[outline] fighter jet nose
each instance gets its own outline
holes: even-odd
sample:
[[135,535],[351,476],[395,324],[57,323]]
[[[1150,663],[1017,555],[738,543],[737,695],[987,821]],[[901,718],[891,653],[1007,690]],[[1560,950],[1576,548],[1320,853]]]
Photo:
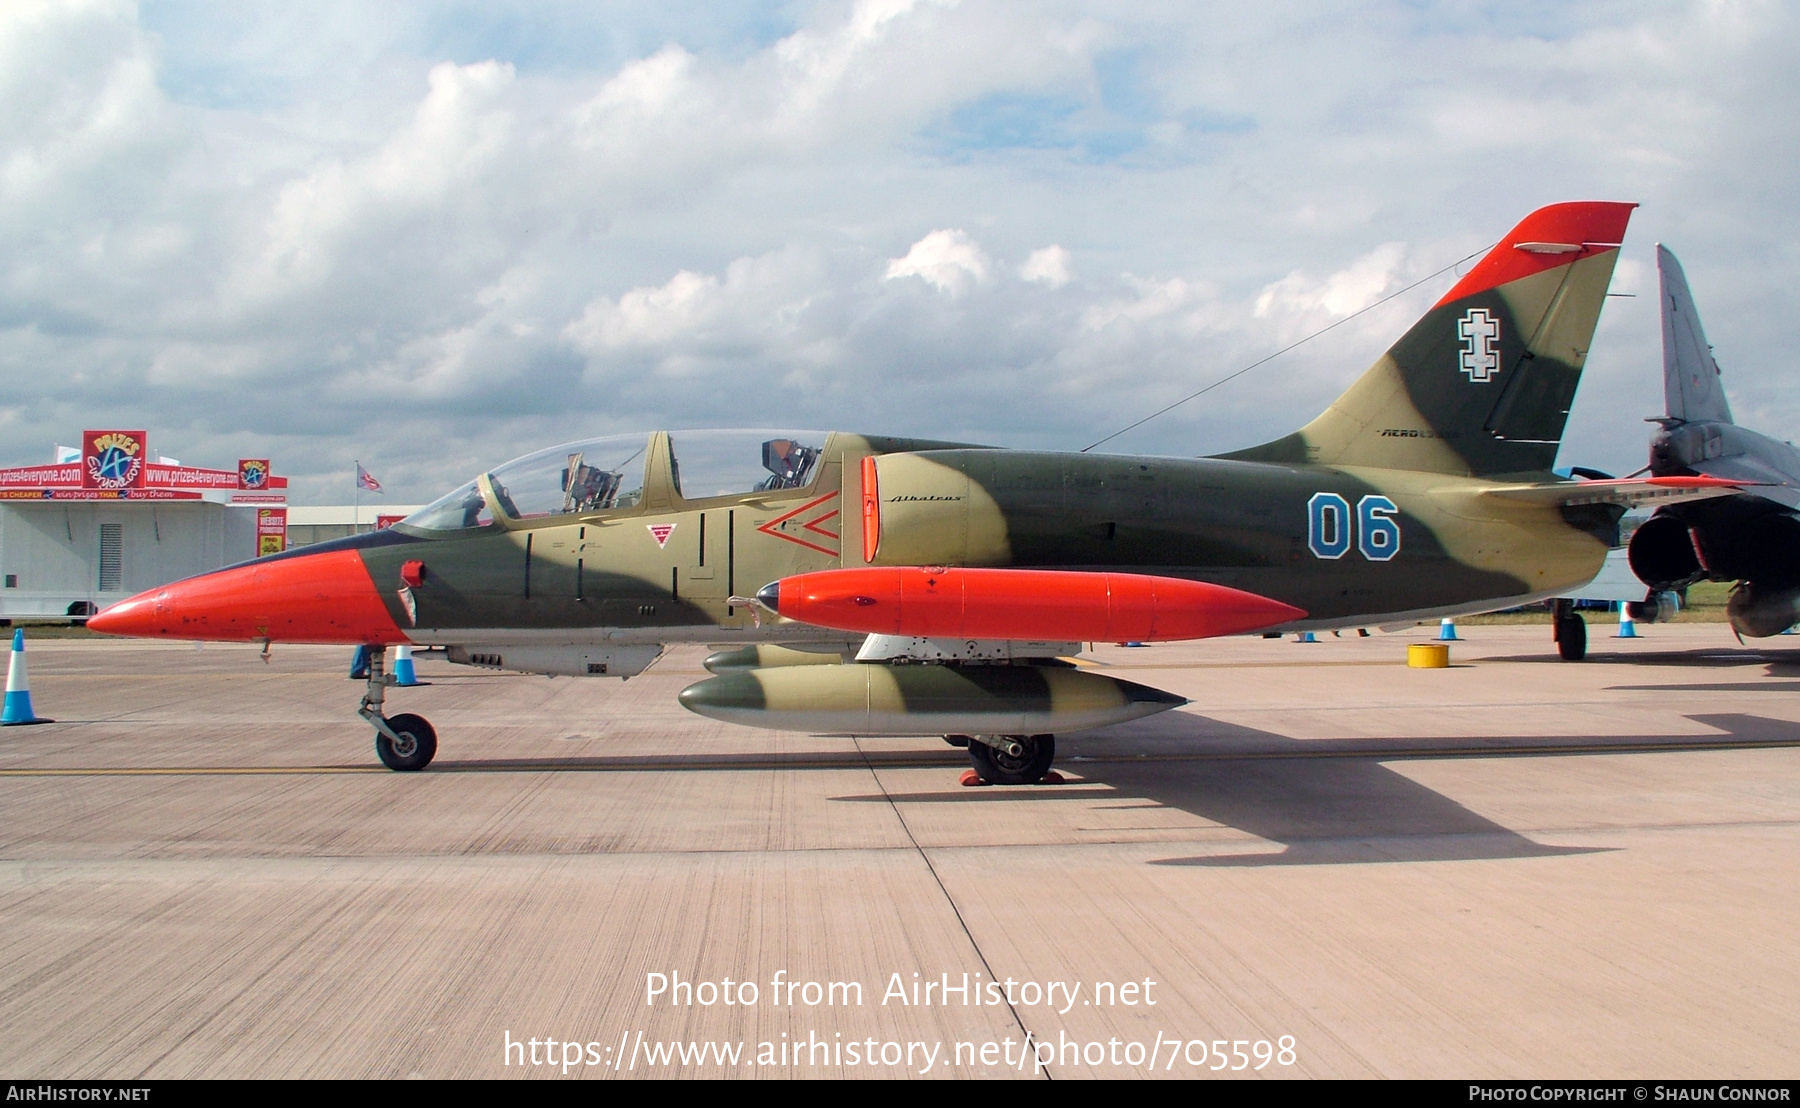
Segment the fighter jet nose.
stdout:
[[150,591],[113,604],[87,619],[85,626],[90,630],[111,635],[143,637],[153,635],[155,595],[159,590]]
[[755,595],[756,601],[771,612],[779,612],[780,594],[780,581],[774,581],[760,588]]
[[88,620],[90,629],[111,635],[217,641],[262,641],[364,644],[407,642],[356,550],[341,550],[246,563],[155,588],[108,607]]

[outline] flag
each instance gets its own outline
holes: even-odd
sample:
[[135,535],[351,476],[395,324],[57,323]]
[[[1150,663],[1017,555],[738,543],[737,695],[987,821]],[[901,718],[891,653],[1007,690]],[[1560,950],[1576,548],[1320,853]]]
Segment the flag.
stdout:
[[358,488],[371,491],[381,491],[382,487],[378,481],[357,462],[356,467],[356,483]]

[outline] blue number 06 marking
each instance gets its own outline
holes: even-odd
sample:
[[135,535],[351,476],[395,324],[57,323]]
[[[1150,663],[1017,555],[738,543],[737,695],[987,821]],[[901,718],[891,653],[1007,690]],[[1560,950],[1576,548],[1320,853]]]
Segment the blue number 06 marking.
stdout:
[[1343,497],[1334,493],[1321,492],[1313,495],[1309,501],[1308,546],[1317,558],[1334,560],[1345,556],[1351,545],[1351,517],[1349,505]]
[[[1308,502],[1308,547],[1317,558],[1332,560],[1342,558],[1352,546],[1352,514],[1347,499],[1336,493],[1320,492],[1313,495]],[[1386,496],[1371,494],[1359,499],[1354,519],[1355,545],[1364,558],[1371,561],[1385,562],[1393,559],[1401,548],[1401,530],[1394,517],[1400,512],[1394,502]]]
[[1396,505],[1386,496],[1367,495],[1358,502],[1358,549],[1365,558],[1372,561],[1389,561],[1399,552],[1401,535],[1399,527],[1391,517],[1399,512]]

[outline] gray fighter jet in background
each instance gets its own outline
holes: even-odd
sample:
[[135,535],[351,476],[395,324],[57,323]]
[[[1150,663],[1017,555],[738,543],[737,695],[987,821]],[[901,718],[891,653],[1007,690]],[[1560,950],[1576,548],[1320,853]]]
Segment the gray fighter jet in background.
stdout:
[[1645,602],[1633,606],[1632,617],[1647,621],[1669,617],[1675,608],[1670,593],[1701,580],[1737,582],[1727,603],[1730,623],[1739,636],[1775,636],[1800,621],[1800,450],[1789,444],[1734,424],[1717,367],[1679,262],[1669,250],[1658,245],[1667,416],[1651,420],[1661,426],[1652,439],[1649,471],[1656,476],[1701,475],[1746,482],[1747,491],[1717,499],[1665,506],[1635,532],[1629,546],[1630,568],[1650,589]]

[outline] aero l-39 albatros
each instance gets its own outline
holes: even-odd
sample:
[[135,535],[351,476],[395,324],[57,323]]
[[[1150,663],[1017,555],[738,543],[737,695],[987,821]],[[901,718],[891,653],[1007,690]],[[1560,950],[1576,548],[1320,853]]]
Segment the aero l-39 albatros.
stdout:
[[1651,443],[1649,472],[1658,476],[1708,475],[1747,483],[1745,491],[1705,503],[1663,507],[1634,534],[1628,550],[1632,571],[1651,588],[1646,603],[1635,612],[1640,618],[1664,616],[1673,608],[1661,595],[1701,580],[1738,581],[1728,600],[1728,617],[1739,636],[1775,636],[1800,621],[1800,452],[1793,445],[1734,425],[1718,370],[1680,264],[1671,252],[1659,245],[1666,412]]
[[1154,641],[1409,622],[1550,598],[1594,576],[1629,504],[1726,493],[1732,483],[1699,475],[1571,482],[1550,473],[1632,205],[1570,202],[1535,211],[1511,232],[1322,415],[1291,436],[1224,456],[1197,458],[1032,452],[842,433],[673,431],[572,443],[529,455],[483,474],[390,529],[279,554],[148,591],[100,612],[88,625],[105,633],[201,640],[364,644],[374,658],[360,712],[376,729],[377,755],[394,770],[420,770],[437,750],[434,729],[416,714],[385,715],[384,647],[405,643],[444,646],[451,662],[554,675],[632,676],[651,664],[668,642],[748,643],[707,659],[716,676],[684,689],[680,701],[698,714],[745,725],[859,736],[939,735],[967,748],[981,777],[997,784],[1040,781],[1054,758],[1054,734],[1122,722],[1180,705],[1182,698],[1060,662],[1088,641]]

